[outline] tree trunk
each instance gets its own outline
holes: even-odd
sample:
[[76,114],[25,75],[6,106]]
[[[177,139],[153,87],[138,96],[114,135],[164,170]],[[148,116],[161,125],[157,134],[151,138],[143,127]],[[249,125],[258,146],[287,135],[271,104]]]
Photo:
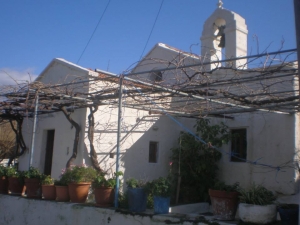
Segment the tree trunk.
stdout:
[[94,113],[98,110],[98,106],[94,106],[94,110],[93,111],[93,106],[90,106],[89,109],[90,109],[90,113],[88,117],[88,124],[89,122],[88,131],[88,137],[90,144],[90,156],[92,164],[95,169],[100,172],[103,172],[99,165],[97,158],[97,155],[94,146],[93,142],[94,140],[94,131],[95,127],[94,117]]
[[67,111],[65,107],[66,106],[64,106],[60,108],[66,117],[69,122],[75,127],[75,135],[73,147],[73,151],[72,155],[68,161],[66,165],[66,168],[70,168],[70,167],[76,158],[77,156],[79,140],[79,136],[81,129],[78,123],[77,123],[72,119],[70,114]]
[[[16,148],[16,152],[9,158],[8,165],[9,166],[15,158],[20,156],[24,154],[24,153],[27,149],[24,139],[23,140],[22,129],[23,117],[19,115],[10,115],[6,116],[8,117],[11,127],[14,132],[16,136],[16,141],[17,145]],[[17,127],[16,129],[12,121],[15,120],[17,123]],[[19,153],[19,149],[20,147],[21,151]]]

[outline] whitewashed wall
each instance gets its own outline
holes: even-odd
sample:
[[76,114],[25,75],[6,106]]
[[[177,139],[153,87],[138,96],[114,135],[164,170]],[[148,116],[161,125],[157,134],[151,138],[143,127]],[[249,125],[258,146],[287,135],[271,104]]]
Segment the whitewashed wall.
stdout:
[[[214,119],[214,122],[218,122],[222,121],[232,129],[241,128],[247,128],[247,160],[264,164],[271,166],[283,166],[294,159],[298,143],[294,141],[297,140],[295,134],[295,115],[288,115],[269,113],[247,113],[235,115],[234,120]],[[288,195],[298,193],[297,176],[298,174],[296,170],[292,168],[283,168],[278,171],[267,166],[263,167],[243,162],[230,162],[230,155],[224,153],[220,163],[219,178],[229,183],[240,182],[242,187],[249,187],[252,183],[261,184],[279,194],[283,194]],[[228,145],[221,148],[224,151],[230,153],[230,142]],[[291,162],[288,166],[292,166]]]
[[[33,159],[32,166],[39,168],[42,173],[44,171],[46,146],[47,130],[55,130],[54,142],[53,151],[52,168],[51,175],[57,179],[60,174],[62,169],[66,167],[67,162],[71,156],[73,151],[73,147],[75,136],[75,129],[65,117],[61,111],[57,113],[49,114],[38,117],[37,127],[36,132],[34,152],[32,155]],[[33,119],[24,119],[23,126],[23,133],[25,142],[29,149],[24,155],[19,158],[19,166],[20,170],[27,170],[29,166],[29,152],[31,148],[32,129]],[[75,162],[77,164],[83,164],[84,144],[83,140],[84,136],[85,120],[85,109],[81,109],[76,111],[72,114],[72,118],[81,126],[83,130],[80,134],[80,140],[78,148],[78,153],[77,158]]]

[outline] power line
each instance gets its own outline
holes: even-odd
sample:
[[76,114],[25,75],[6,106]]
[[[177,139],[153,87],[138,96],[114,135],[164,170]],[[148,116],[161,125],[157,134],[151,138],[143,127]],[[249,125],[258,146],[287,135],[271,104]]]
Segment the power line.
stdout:
[[108,7],[110,2],[110,0],[109,0],[99,20],[93,32],[86,45],[79,58],[80,59],[78,59],[76,64],[78,64],[80,60],[88,46],[98,27]]
[[159,10],[157,14],[153,25],[147,40],[141,55],[140,58],[141,59],[143,55],[148,43],[153,31],[157,21],[159,15],[163,4],[164,2],[164,0],[162,0]]

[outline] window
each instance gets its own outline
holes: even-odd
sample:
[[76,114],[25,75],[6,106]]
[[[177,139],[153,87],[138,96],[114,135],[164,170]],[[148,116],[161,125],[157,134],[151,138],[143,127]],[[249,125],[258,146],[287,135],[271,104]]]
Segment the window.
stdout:
[[235,129],[231,130],[231,132],[232,137],[231,138],[231,161],[234,162],[245,162],[245,161],[247,158],[247,134],[246,129]]
[[149,163],[157,163],[158,159],[158,142],[156,142],[150,141],[149,144]]
[[151,71],[150,80],[156,82],[161,82],[162,80],[162,72],[160,71],[153,71],[152,73]]

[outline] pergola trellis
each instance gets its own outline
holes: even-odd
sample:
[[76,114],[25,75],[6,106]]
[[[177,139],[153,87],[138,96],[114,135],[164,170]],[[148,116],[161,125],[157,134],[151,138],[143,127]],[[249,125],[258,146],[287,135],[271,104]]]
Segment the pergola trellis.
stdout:
[[[124,74],[123,95],[127,95],[125,107],[149,111],[161,114],[169,113],[171,115],[197,118],[205,116],[223,116],[229,114],[256,111],[268,111],[282,113],[294,113],[299,111],[299,89],[297,85],[297,63],[290,63],[283,61],[275,65],[273,60],[262,68],[244,70],[221,65],[212,71],[204,71],[205,63],[190,65],[176,65],[176,67],[166,68],[159,71],[175,71],[182,74],[177,78],[177,83],[170,84],[150,81],[145,78],[148,71],[137,73],[141,77],[136,78],[136,74]],[[92,105],[110,105],[118,107],[119,91],[119,77],[112,74],[104,73],[100,70],[96,70],[98,77],[89,77],[84,80],[61,84],[47,85],[37,82],[30,83],[18,88],[14,86],[3,86],[0,91],[5,100],[0,101],[0,117],[8,114],[34,117],[34,101],[39,94],[39,103],[37,113],[42,114],[60,111],[63,106],[71,110],[88,107]],[[290,55],[295,53],[295,49],[277,52],[276,55],[288,53]],[[272,55],[272,53],[257,55],[256,59]],[[81,92],[84,87],[90,88],[89,92]],[[193,74],[188,77],[187,73]]]

